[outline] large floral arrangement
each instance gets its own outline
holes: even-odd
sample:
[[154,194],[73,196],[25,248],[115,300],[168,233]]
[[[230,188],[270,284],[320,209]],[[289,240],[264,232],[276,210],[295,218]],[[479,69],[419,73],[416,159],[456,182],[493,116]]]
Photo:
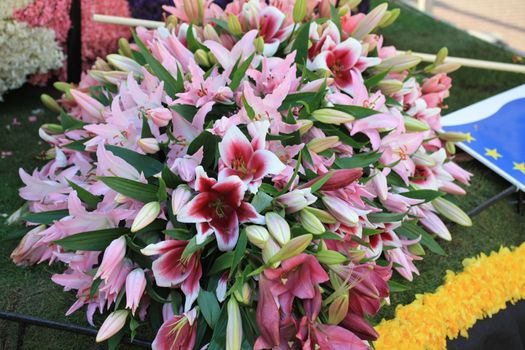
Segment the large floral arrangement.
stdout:
[[440,109],[452,83],[445,73],[457,67],[442,63],[447,50],[441,50],[435,63],[419,69],[419,58],[384,45],[376,30],[393,22],[399,13],[381,4],[367,15],[351,13],[353,3],[343,2],[336,8],[328,1],[234,1],[223,10],[209,1],[178,1],[168,8],[167,27],[156,30],[137,29],[133,46],[121,39],[119,52],[99,61],[77,86],[62,84],[61,105],[44,95],[44,104],[60,113],[61,124],[43,124],[39,136],[51,145],[48,164],[30,174],[20,170],[24,185],[19,194],[29,203],[11,218],[22,215],[31,228],[11,256],[17,265],[59,261],[67,266],[65,273],[53,275],[53,281],[78,294],[68,314],[86,306],[90,324],[96,311],[111,311],[100,328],[96,341],[118,340],[127,324],[133,336],[148,319],[156,333],[153,349],[198,349],[208,344],[208,349],[367,349],[378,334],[367,321],[401,284],[389,281],[394,270],[409,281],[418,271],[414,262],[421,259],[425,248],[439,254],[444,253],[434,238],[452,239],[439,214],[457,223],[470,226],[470,219],[451,201],[450,194],[465,194],[458,182],[467,184],[471,175],[453,162],[454,144],[465,135],[440,132]]

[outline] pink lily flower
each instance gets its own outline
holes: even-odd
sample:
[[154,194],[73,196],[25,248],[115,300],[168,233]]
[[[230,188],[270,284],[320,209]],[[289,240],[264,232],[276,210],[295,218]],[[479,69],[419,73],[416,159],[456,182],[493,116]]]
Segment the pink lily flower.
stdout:
[[262,95],[271,94],[289,75],[291,82],[289,89],[289,93],[296,91],[301,79],[295,77],[297,68],[294,62],[296,52],[294,51],[289,54],[283,59],[277,57],[263,58],[261,62],[261,70],[251,68],[245,73],[255,81],[255,88],[257,93]]
[[259,34],[265,41],[263,54],[268,57],[273,56],[277,50],[281,42],[285,41],[291,34],[293,26],[292,24],[285,26],[286,15],[277,8],[273,6],[269,6],[260,11],[258,20]]
[[223,45],[214,41],[208,40],[204,42],[204,46],[208,47],[224,70],[224,75],[229,76],[235,64],[240,59],[241,63],[255,51],[254,41],[258,34],[258,30],[252,30],[248,32],[235,44],[231,50],[226,49]]
[[239,224],[249,222],[261,224],[264,223],[264,217],[258,214],[251,204],[242,201],[246,190],[246,184],[237,176],[228,176],[218,181],[208,177],[203,168],[200,165],[196,170],[195,189],[200,193],[183,207],[177,216],[178,221],[186,223],[195,223],[197,226],[197,242],[202,242],[210,235],[214,233],[218,246],[221,251],[231,250],[235,247],[239,233]]
[[[221,158],[219,161],[219,181],[230,176],[238,176],[247,186],[251,193],[256,193],[264,177],[270,174],[278,174],[284,170],[285,166],[275,154],[265,149],[265,142],[266,132],[262,133],[253,139],[251,143],[238,127],[232,126],[226,133],[219,145],[219,150]],[[266,129],[269,123],[265,123]]]
[[446,73],[441,73],[429,78],[425,79],[421,88],[423,96],[422,97],[426,102],[428,107],[437,107],[441,105],[444,99],[449,96],[449,91],[452,85],[452,79],[448,77]]
[[102,279],[107,280],[119,267],[123,260],[125,256],[126,250],[126,240],[124,236],[121,236],[111,242],[109,246],[105,249],[103,258],[101,263],[93,279],[100,277]]
[[82,111],[83,120],[87,122],[95,122],[103,120],[103,117],[102,113],[105,108],[104,105],[94,98],[85,93],[75,89],[71,89],[70,92],[73,98],[78,105]]
[[181,315],[176,315],[164,322],[157,333],[152,345],[152,350],[175,350],[173,349],[188,350],[193,349],[196,341],[197,331],[197,313],[195,309]]
[[382,153],[380,160],[383,164],[388,165],[396,163],[392,168],[397,174],[399,174],[407,185],[409,182],[409,176],[413,176],[415,169],[415,165],[413,161],[410,157],[410,155],[416,152],[423,142],[423,133],[415,133],[395,134],[391,133],[383,138],[379,149]]
[[157,243],[148,245],[141,250],[142,254],[149,256],[156,255],[160,256],[152,263],[152,269],[155,279],[157,285],[163,287],[180,287],[186,297],[185,306],[185,310],[189,310],[196,299],[200,290],[200,286],[199,281],[202,275],[202,267],[200,261],[200,251],[193,254],[187,259],[182,259],[182,254],[189,241],[173,240],[167,240]]
[[473,174],[463,169],[458,165],[451,161],[443,164],[443,168],[458,181],[464,184],[468,185],[470,180],[470,178]]

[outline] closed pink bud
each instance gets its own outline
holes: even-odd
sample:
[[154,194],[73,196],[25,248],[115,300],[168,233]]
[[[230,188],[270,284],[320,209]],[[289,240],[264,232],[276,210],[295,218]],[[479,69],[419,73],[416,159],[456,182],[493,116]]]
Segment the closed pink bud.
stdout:
[[[362,176],[363,172],[361,168],[357,168],[353,169],[344,169],[332,170],[328,172],[332,174],[328,180],[321,186],[321,190],[327,191],[331,191],[346,187],[351,184],[357,180]],[[298,187],[301,188],[306,188],[310,187],[315,183],[324,178],[328,173],[315,178]]]
[[102,110],[104,109],[104,105],[92,97],[87,94],[75,89],[71,89],[70,92],[73,98],[78,105],[85,113],[94,118],[99,119],[102,117]]
[[375,169],[372,174],[372,184],[377,196],[384,202],[387,198],[388,192],[388,188],[387,181],[386,177],[382,171]]
[[172,114],[170,110],[166,108],[162,107],[157,107],[159,108],[150,109],[147,114],[151,119],[156,126],[162,127],[167,126],[172,119]]
[[311,190],[309,187],[304,189],[296,189],[290,192],[284,194],[276,198],[275,201],[284,207],[285,207],[287,213],[294,213],[299,211],[303,209],[317,200],[315,196],[311,194]]
[[345,225],[350,226],[354,226],[359,222],[359,217],[356,211],[345,201],[339,198],[330,196],[323,196],[322,200],[329,212],[340,222]]
[[94,277],[94,279],[99,277],[105,280],[109,278],[115,269],[119,268],[125,256],[126,248],[126,240],[124,236],[122,236],[110,242],[110,244],[105,250],[102,261]]
[[126,307],[131,309],[134,316],[137,307],[138,307],[146,286],[146,280],[144,272],[141,268],[137,268],[129,273],[126,279]]
[[192,194],[191,189],[186,185],[180,185],[173,191],[172,196],[172,209],[173,215],[177,215],[182,207],[187,203],[188,203],[191,198]]
[[154,138],[143,138],[138,141],[138,143],[139,147],[147,154],[154,154],[158,152],[160,148],[159,149],[159,144],[157,140]]
[[125,325],[128,314],[128,310],[119,310],[115,311],[108,315],[98,332],[96,338],[96,342],[101,342],[106,340],[110,338],[121,330]]

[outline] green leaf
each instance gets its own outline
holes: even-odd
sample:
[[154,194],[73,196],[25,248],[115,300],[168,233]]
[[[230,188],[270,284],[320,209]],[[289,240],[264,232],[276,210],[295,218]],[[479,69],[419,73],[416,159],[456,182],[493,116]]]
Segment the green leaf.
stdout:
[[90,140],[91,140],[91,137],[87,138],[74,141],[71,142],[61,147],[77,151],[85,151],[85,146],[84,144]]
[[237,267],[245,254],[248,240],[247,235],[245,230],[242,230],[240,233],[234,252],[234,253],[229,275],[231,279],[231,277],[234,271]]
[[365,228],[367,227],[363,228],[363,235],[365,235],[367,236],[379,234],[384,232],[384,230],[379,229]]
[[325,232],[319,235],[315,235],[315,239],[320,239],[337,240],[343,240],[343,238],[341,236],[334,232],[330,231],[325,231]]
[[271,185],[266,183],[262,183],[260,187],[259,186],[259,190],[263,191],[273,196],[277,196],[279,193],[279,192],[275,187]]
[[416,224],[412,222],[404,222],[401,226],[394,230],[396,233],[410,239],[418,239],[421,235],[421,239],[420,243],[431,251],[439,255],[444,256],[448,255],[442,248],[434,239],[430,234]]
[[53,224],[53,222],[61,219],[64,217],[69,215],[69,211],[66,209],[61,210],[47,211],[46,212],[32,213],[26,215],[22,217],[22,220],[29,222],[41,224]]
[[248,103],[245,97],[244,92],[242,95],[242,102],[243,106],[245,109],[249,118],[252,120],[256,119],[255,118],[255,112],[251,106]]
[[426,201],[424,202],[428,202],[439,197],[443,196],[445,193],[439,191],[424,189],[420,189],[422,190],[416,190],[400,193],[402,196],[414,199],[420,199]]
[[292,107],[298,106],[302,106],[304,102],[308,103],[308,101],[312,99],[317,94],[314,92],[298,92],[300,93],[296,93],[288,94],[283,101],[280,107],[279,108],[280,111],[289,109]]
[[105,145],[106,149],[111,152],[116,156],[120,157],[135,168],[139,173],[143,173],[145,177],[149,177],[159,173],[163,170],[164,165],[162,163],[150,156],[141,154],[131,150],[117,146],[111,145]]
[[157,195],[158,187],[150,184],[145,184],[140,182],[118,177],[99,177],[100,180],[109,187],[119,193],[123,195],[137,200],[141,202],[146,203],[157,201]]
[[252,205],[258,213],[261,213],[262,211],[270,206],[273,200],[273,197],[272,197],[260,189],[253,198],[251,202]]
[[143,112],[142,123],[141,139],[142,138],[149,138],[153,137],[148,121],[148,119]]
[[226,304],[223,304],[220,314],[219,318],[216,323],[216,327],[214,328],[211,340],[207,349],[210,350],[222,350],[226,349],[226,329],[228,318],[228,316]]
[[76,191],[78,196],[81,201],[87,204],[90,209],[94,209],[96,208],[98,203],[102,201],[102,198],[98,196],[92,194],[88,191],[75,183],[69,180],[67,180],[70,186]]
[[249,68],[252,61],[255,56],[255,53],[254,53],[248,57],[233,73],[231,78],[231,82],[229,86],[233,92],[234,91],[239,87],[239,86],[243,78],[245,77],[247,69]]
[[404,217],[405,219],[406,214],[404,213],[389,213],[383,212],[385,213],[376,213],[368,214],[367,217],[370,222],[374,223],[395,222],[403,220]]
[[129,229],[125,228],[114,228],[110,229],[105,229],[80,233],[65,237],[54,242],[66,249],[71,250],[94,251],[102,251],[115,239],[129,232]]
[[385,70],[365,80],[365,85],[369,90],[374,87],[388,75],[389,71],[390,70]]
[[65,131],[66,130],[73,130],[82,129],[84,125],[86,125],[87,124],[83,122],[62,111],[61,112],[60,114],[61,124]]
[[309,38],[310,22],[305,22],[307,23],[302,24],[298,31],[295,39],[292,46],[292,51],[296,49],[295,63],[304,65],[306,62],[308,52],[309,44]]
[[159,178],[159,186],[157,192],[157,197],[159,202],[163,202],[167,200],[168,196],[166,188],[166,184],[162,178]]
[[382,153],[376,152],[371,152],[369,153],[362,153],[356,154],[350,157],[343,158],[339,158],[335,160],[335,165],[340,168],[346,169],[357,168],[363,168],[368,166],[377,162],[381,156]]
[[162,172],[161,176],[165,183],[168,188],[176,188],[178,185],[183,183],[179,176],[174,173],[165,165],[162,171]]
[[197,244],[196,241],[196,236],[194,236],[188,243],[182,254],[182,258],[187,258],[192,254],[196,252],[201,249],[213,239],[212,237],[208,237],[202,244]]
[[342,105],[336,104],[333,108],[340,111],[345,112],[351,115],[357,119],[359,119],[378,114],[382,113],[381,112],[371,109],[359,106],[349,105]]
[[186,38],[188,49],[193,52],[193,53],[199,49],[203,50],[208,51],[208,48],[198,41],[195,37],[193,31],[193,23],[192,25],[191,23],[186,32]]
[[354,148],[360,148],[366,145],[369,141],[363,142],[359,142],[353,139],[348,133],[349,132],[344,132],[332,125],[325,124],[321,123],[315,123],[316,126],[325,132],[329,136],[338,136],[340,141]]
[[196,152],[203,146],[204,155],[201,163],[205,169],[214,169],[216,164],[215,160],[216,152],[218,148],[219,138],[218,136],[214,135],[207,131],[204,131],[194,139],[190,144],[188,148],[188,154],[192,155]]
[[198,110],[195,106],[182,104],[176,104],[169,107],[169,108],[173,110],[179,114],[190,123],[193,121],[194,117]]
[[89,298],[93,298],[97,292],[100,285],[102,281],[102,279],[100,278],[98,278],[94,280],[90,288]]
[[167,229],[163,231],[163,233],[177,240],[189,240],[194,236],[186,229],[179,228],[175,228],[173,229]]
[[395,281],[391,280],[388,281],[389,288],[391,293],[402,292],[410,289],[409,288],[409,287],[405,285]]
[[234,251],[231,251],[224,253],[217,258],[214,262],[213,265],[208,272],[208,275],[213,275],[224,270],[231,268],[234,255]]
[[177,81],[169,72],[150,52],[135,32],[132,33],[135,42],[139,48],[142,55],[145,61],[149,66],[157,77],[164,82],[164,87],[168,95],[172,98],[176,98],[176,94],[184,90],[183,81]]
[[204,318],[210,327],[210,328],[214,329],[220,315],[220,307],[216,297],[214,293],[201,289],[198,296],[197,301]]
[[331,2],[330,5],[330,9],[332,22],[336,25],[339,31],[340,33],[341,31],[341,23],[339,14],[337,9]]

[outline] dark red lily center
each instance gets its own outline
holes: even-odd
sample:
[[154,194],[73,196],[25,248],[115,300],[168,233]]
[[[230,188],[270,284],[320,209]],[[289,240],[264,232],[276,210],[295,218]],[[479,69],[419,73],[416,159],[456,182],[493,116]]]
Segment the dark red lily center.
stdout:
[[224,204],[221,199],[217,199],[215,200],[210,202],[209,205],[210,207],[215,209],[215,213],[218,218],[220,218],[224,217],[225,213],[224,208]]
[[233,169],[241,173],[246,174],[247,172],[247,166],[245,161],[243,157],[239,155],[234,158],[231,165]]

